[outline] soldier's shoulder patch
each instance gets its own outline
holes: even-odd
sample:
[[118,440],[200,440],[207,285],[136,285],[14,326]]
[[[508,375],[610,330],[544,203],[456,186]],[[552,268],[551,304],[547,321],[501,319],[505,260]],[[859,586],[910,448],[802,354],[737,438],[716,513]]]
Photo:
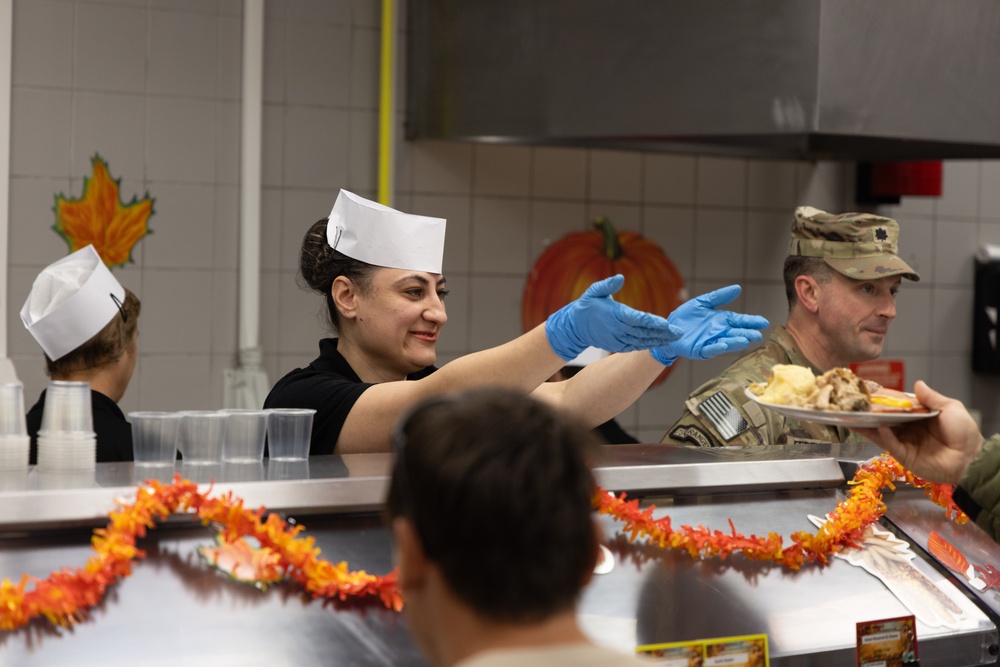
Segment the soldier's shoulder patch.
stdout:
[[684,442],[689,442],[700,447],[709,447],[713,446],[712,440],[707,433],[697,426],[689,425],[678,426],[668,433],[669,437],[677,441]]
[[726,442],[730,440],[749,428],[747,421],[726,393],[720,390],[701,400],[698,405],[699,412],[704,416]]

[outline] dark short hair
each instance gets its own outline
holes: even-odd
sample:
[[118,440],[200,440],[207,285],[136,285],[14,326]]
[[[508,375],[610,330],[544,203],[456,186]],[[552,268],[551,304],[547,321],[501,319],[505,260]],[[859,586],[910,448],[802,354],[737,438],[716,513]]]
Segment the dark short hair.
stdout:
[[446,582],[458,598],[482,616],[498,622],[532,623],[573,608],[595,563],[597,538],[590,505],[595,488],[589,463],[598,441],[587,429],[535,399],[506,390],[479,389],[448,398],[437,398],[420,405],[398,426],[396,439],[397,456],[386,508],[387,518],[405,516],[412,521],[427,557],[438,565]]
[[796,278],[802,275],[808,275],[814,277],[819,283],[826,283],[833,279],[834,269],[827,265],[824,259],[819,257],[795,256],[786,256],[783,271],[784,282],[789,311],[797,300],[795,285]]
[[92,370],[115,361],[123,355],[136,332],[141,303],[135,294],[125,288],[125,298],[114,317],[96,334],[84,343],[65,355],[54,361],[46,355],[46,372],[51,377],[62,377],[74,372]]
[[373,272],[379,267],[346,256],[330,246],[327,239],[328,218],[323,218],[314,223],[305,234],[300,252],[299,272],[297,278],[297,283],[300,287],[313,290],[324,296],[327,313],[327,324],[334,330],[338,328],[339,319],[337,311],[332,299],[331,291],[334,280],[339,276],[344,276],[352,281],[362,293],[367,293],[371,286]]

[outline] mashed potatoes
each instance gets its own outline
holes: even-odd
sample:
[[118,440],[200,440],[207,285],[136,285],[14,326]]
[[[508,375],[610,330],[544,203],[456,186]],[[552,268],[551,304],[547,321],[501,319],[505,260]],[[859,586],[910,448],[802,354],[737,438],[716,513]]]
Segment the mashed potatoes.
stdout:
[[809,368],[795,365],[777,365],[772,368],[768,383],[752,383],[749,388],[751,392],[759,397],[762,402],[821,410],[844,411],[868,411],[871,407],[869,387],[848,368],[835,368],[816,378]]
[[751,385],[751,391],[763,401],[783,405],[804,405],[805,401],[816,389],[816,379],[812,371],[806,367],[795,365],[784,365],[780,364],[773,367],[767,384],[755,383]]

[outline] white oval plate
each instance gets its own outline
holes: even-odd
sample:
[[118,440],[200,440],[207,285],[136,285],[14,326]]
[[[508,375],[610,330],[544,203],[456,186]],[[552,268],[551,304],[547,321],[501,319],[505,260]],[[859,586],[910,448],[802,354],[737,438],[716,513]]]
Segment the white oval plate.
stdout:
[[593,573],[600,575],[609,573],[613,570],[615,561],[612,553],[605,545],[599,545],[600,549],[600,559],[596,565]]
[[761,400],[746,387],[745,392],[746,396],[760,405],[789,418],[805,421],[849,428],[871,428],[876,427],[880,424],[893,425],[930,418],[937,415],[938,411],[919,413],[865,412],[832,411],[811,409],[769,403]]

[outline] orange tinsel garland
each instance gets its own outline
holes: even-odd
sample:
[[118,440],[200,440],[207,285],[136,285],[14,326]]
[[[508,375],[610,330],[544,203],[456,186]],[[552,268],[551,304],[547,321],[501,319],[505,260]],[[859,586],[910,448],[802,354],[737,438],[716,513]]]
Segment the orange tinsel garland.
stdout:
[[[214,498],[198,491],[197,485],[177,476],[171,485],[152,481],[137,489],[136,501],[109,513],[110,524],[95,531],[91,543],[96,554],[81,568],[59,570],[43,580],[23,575],[18,585],[5,578],[0,586],[0,630],[13,630],[40,616],[63,627],[85,616],[87,610],[100,602],[108,586],[131,573],[131,560],[146,556],[134,543],[151,527],[174,512],[192,511],[203,523],[221,526],[220,540],[228,545],[248,536],[260,542],[259,570],[263,581],[274,581],[285,575],[299,582],[312,596],[339,599],[376,597],[395,611],[403,608],[395,572],[384,577],[349,571],[345,562],[336,565],[321,559],[312,537],[298,538],[303,526],[290,527],[274,513],[263,520],[264,508],[253,511],[244,508],[241,500],[229,494]],[[630,540],[643,536],[662,548],[683,549],[696,558],[723,557],[739,551],[750,559],[770,561],[795,569],[808,562],[826,562],[828,555],[859,545],[863,530],[885,512],[881,490],[901,480],[924,489],[933,501],[945,508],[949,517],[961,522],[968,520],[952,500],[950,486],[927,483],[904,469],[894,459],[879,459],[862,466],[849,484],[853,487],[846,501],[841,501],[817,533],[796,532],[791,535],[792,544],[785,548],[782,537],[772,532],[765,537],[738,534],[730,520],[730,533],[686,526],[673,531],[669,516],[653,519],[654,506],[639,510],[638,500],[627,500],[624,493],[617,497],[598,488],[594,501],[594,509],[623,523]]]
[[64,568],[42,580],[23,575],[18,585],[5,578],[0,586],[0,629],[13,630],[42,615],[52,623],[65,626],[78,620],[102,599],[108,586],[131,573],[131,561],[146,554],[135,546],[136,540],[172,513],[192,511],[204,523],[221,525],[220,541],[231,543],[245,537],[255,537],[264,551],[270,553],[269,563],[274,571],[268,580],[275,580],[282,574],[296,580],[313,596],[343,600],[376,596],[388,607],[399,611],[402,601],[394,572],[384,577],[349,571],[346,563],[333,564],[320,558],[312,537],[298,538],[303,526],[290,527],[273,512],[263,521],[264,507],[254,511],[244,508],[241,500],[230,493],[214,498],[200,492],[196,484],[176,476],[173,483],[164,485],[154,480],[138,488],[135,502],[108,513],[111,521],[105,528],[93,531],[92,546],[96,554],[81,568]]
[[599,513],[609,515],[625,525],[623,529],[631,542],[641,536],[661,548],[685,550],[694,558],[725,557],[738,551],[749,559],[773,562],[796,570],[806,562],[826,562],[828,556],[847,548],[860,548],[864,529],[883,515],[886,508],[882,499],[882,488],[895,489],[894,482],[904,481],[923,489],[935,503],[944,507],[949,517],[963,524],[968,519],[953,502],[950,486],[930,483],[915,476],[891,458],[880,458],[862,466],[849,483],[852,487],[846,501],[841,501],[817,533],[798,531],[789,536],[792,544],[786,547],[781,536],[773,532],[763,537],[738,533],[730,519],[730,533],[703,527],[682,526],[674,531],[669,515],[658,519],[653,518],[655,505],[640,510],[638,500],[626,500],[626,494],[615,496],[598,488],[593,500],[594,507]]

